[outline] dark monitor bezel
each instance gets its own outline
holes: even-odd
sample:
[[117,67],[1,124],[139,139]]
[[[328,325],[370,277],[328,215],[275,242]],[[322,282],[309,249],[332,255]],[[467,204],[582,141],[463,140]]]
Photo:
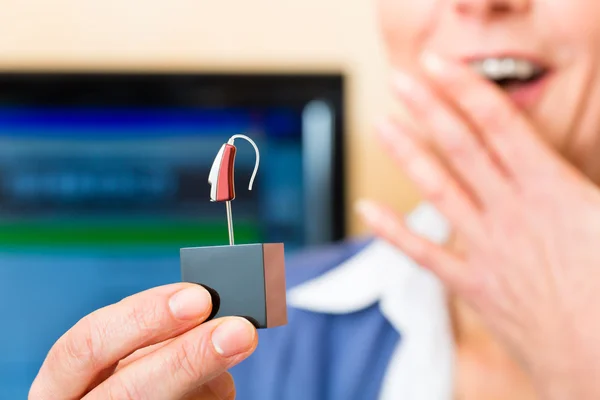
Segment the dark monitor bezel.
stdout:
[[[345,129],[345,82],[343,73],[221,73],[178,71],[155,72],[139,71],[0,71],[0,108],[4,104],[26,106],[75,106],[83,104],[94,106],[128,106],[233,107],[302,107],[314,100],[325,101],[333,110],[334,122],[330,140],[331,160],[323,173],[329,178],[324,181],[332,183],[326,197],[328,204],[321,204],[320,199],[313,197],[310,201],[322,208],[320,215],[330,215],[330,221],[325,221],[328,233],[317,244],[342,240],[346,235],[346,206]],[[318,193],[325,189],[321,187],[312,192]],[[306,215],[307,222],[313,219],[312,215]],[[314,221],[316,225],[324,221]]]

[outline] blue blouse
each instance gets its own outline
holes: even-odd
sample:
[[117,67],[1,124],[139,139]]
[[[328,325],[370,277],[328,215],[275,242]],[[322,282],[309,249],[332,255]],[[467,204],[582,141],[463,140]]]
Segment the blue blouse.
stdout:
[[[453,398],[454,343],[444,287],[431,273],[423,269],[398,249],[385,241],[369,239],[342,243],[298,254],[286,260],[288,292],[288,322],[286,326],[260,331],[258,348],[255,353],[231,371],[236,383],[237,399],[243,400],[449,400]],[[442,242],[447,239],[449,228],[444,219],[429,205],[423,204],[406,218],[409,228],[433,241]]]
[[[235,379],[238,400],[360,400],[377,399],[389,360],[400,336],[380,311],[377,305],[346,315],[333,315],[308,311],[290,307],[288,314],[288,326],[259,331],[259,345],[255,353],[231,371]],[[361,250],[366,243],[361,242],[332,247],[297,256],[287,264],[287,281],[290,288],[327,272]]]

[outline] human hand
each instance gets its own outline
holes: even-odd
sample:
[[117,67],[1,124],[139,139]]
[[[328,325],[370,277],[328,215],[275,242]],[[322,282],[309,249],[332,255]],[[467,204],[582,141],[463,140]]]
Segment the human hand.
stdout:
[[234,381],[226,370],[247,358],[255,349],[258,341],[255,328],[243,318],[222,318],[203,323],[211,313],[211,299],[209,293],[199,285],[180,283],[151,289],[94,312],[82,319],[59,339],[51,349],[32,385],[29,395],[30,400],[62,400],[71,399],[100,400],[113,399],[192,400],[233,399],[235,395]]
[[528,369],[540,393],[548,399],[583,399],[600,398],[600,343],[600,320],[597,309],[600,297],[600,193],[594,185],[542,142],[534,127],[499,88],[475,75],[468,67],[430,56],[424,59],[425,77],[419,78],[399,73],[395,82],[398,97],[413,119],[422,124],[424,129],[415,129],[403,121],[389,121],[379,128],[380,137],[404,171],[420,190],[423,196],[447,217],[462,245],[459,250],[432,243],[411,232],[389,208],[367,201],[359,203],[358,210],[375,232],[396,245],[421,265],[436,274],[449,289],[471,305]]

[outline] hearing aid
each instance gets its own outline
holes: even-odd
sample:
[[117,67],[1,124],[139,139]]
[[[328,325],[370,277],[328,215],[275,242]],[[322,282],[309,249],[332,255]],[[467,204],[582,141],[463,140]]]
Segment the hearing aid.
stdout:
[[236,139],[244,139],[252,145],[256,154],[256,162],[248,187],[251,192],[258,170],[260,158],[258,147],[247,135],[236,134],[221,146],[212,164],[208,178],[211,202],[225,203],[229,244],[220,246],[190,247],[180,249],[180,261],[182,281],[199,284],[206,288],[211,295],[213,308],[208,320],[226,316],[237,316],[246,318],[258,329],[271,328],[287,324],[287,314],[284,243],[261,243],[235,244],[232,203],[235,198],[234,169],[237,150],[234,144]]

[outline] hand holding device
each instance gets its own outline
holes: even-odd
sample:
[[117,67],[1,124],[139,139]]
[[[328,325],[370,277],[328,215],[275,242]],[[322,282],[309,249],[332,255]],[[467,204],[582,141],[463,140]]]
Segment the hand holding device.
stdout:
[[83,318],[56,342],[47,356],[30,390],[29,400],[73,399],[96,400],[129,398],[167,400],[232,398],[235,389],[232,377],[226,371],[248,357],[256,349],[257,337],[254,327],[243,318],[230,317],[204,323],[211,312],[211,296],[202,286],[186,283],[178,283],[148,290],[101,309]]

